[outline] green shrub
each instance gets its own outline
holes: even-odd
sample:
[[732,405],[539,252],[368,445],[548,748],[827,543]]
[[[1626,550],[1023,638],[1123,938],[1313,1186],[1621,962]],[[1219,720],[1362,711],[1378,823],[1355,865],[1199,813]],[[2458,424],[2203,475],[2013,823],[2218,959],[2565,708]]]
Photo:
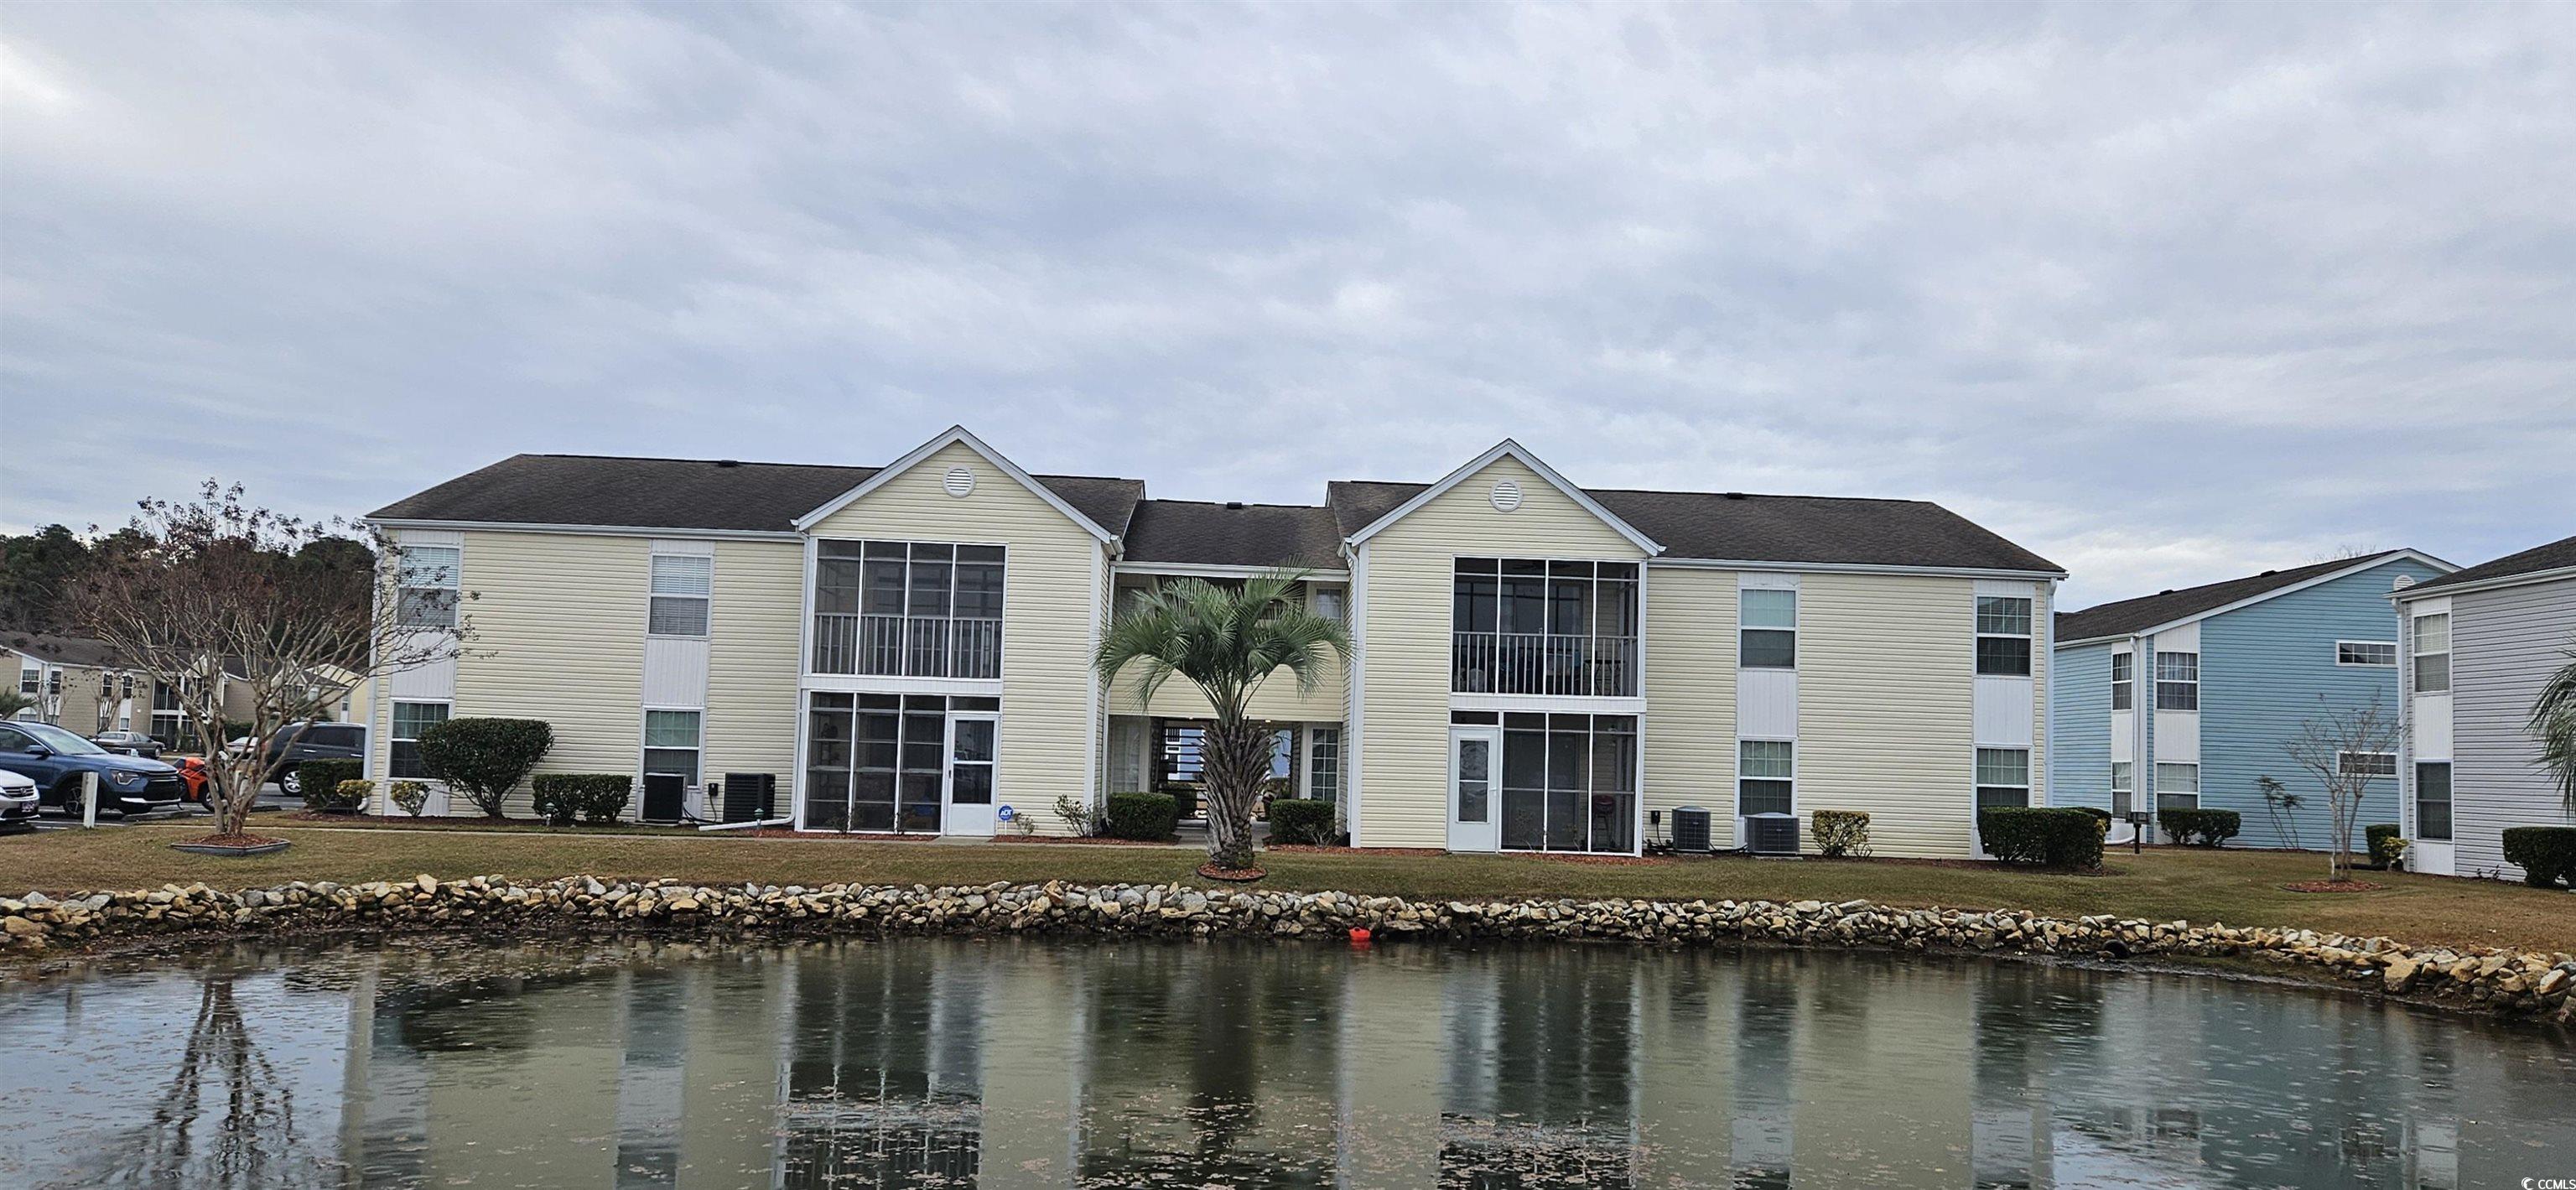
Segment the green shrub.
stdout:
[[2370,837],[2370,857],[2374,862],[2374,866],[2383,870],[2397,866],[2405,853],[2411,845],[2410,841],[2395,835],[2382,835]]
[[1269,805],[1270,840],[1274,845],[1329,846],[1336,838],[1334,804],[1326,801],[1293,799],[1276,799]]
[[504,799],[536,766],[554,742],[549,724],[539,719],[461,718],[448,720],[426,729],[417,744],[419,760],[427,775],[461,791],[488,817],[504,817]]
[[321,809],[331,812],[361,812],[372,798],[375,782],[368,780],[354,778],[340,781],[324,801]]
[[319,811],[344,808],[337,804],[338,788],[342,782],[360,778],[363,772],[363,763],[353,759],[317,759],[300,762],[296,767],[299,793],[307,809]]
[[616,822],[632,798],[633,777],[622,774],[550,773],[536,776],[532,784],[532,803],[540,818],[554,825],[571,825],[577,817],[595,824]]
[[2052,868],[2089,870],[2100,867],[2103,837],[2093,816],[2078,808],[2028,807],[1998,807],[1981,810],[1977,822],[1986,850],[2007,863],[2033,864]]
[[2366,845],[2365,850],[2374,867],[2386,868],[2393,856],[2384,849],[2383,840],[2398,839],[2403,830],[2399,824],[2371,824],[2364,827]]
[[1154,841],[1170,840],[1176,837],[1178,820],[1176,799],[1166,794],[1140,793],[1116,793],[1110,795],[1102,827],[1103,833],[1113,838]]
[[2504,859],[2525,869],[2525,884],[2548,889],[2563,879],[2576,888],[2576,827],[2546,826],[2508,827],[2501,833]]
[[2106,837],[2114,820],[2112,814],[2107,808],[2089,807],[2076,807],[2095,819],[2098,830]]
[[1869,813],[1857,811],[1818,809],[1811,814],[1811,836],[1821,854],[1826,857],[1863,856],[1870,854]]
[[412,780],[397,780],[390,783],[389,790],[391,800],[407,814],[416,818],[422,814],[427,803],[429,788],[426,782]]
[[2237,811],[2216,809],[2175,809],[2158,810],[2157,820],[2177,843],[2206,847],[2218,847],[2241,832],[2241,816]]

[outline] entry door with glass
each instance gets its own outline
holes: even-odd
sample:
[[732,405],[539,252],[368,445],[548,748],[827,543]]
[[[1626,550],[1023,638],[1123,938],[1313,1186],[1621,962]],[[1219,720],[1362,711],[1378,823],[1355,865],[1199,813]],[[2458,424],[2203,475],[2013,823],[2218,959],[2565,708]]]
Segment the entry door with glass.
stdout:
[[994,797],[998,733],[997,717],[987,714],[952,714],[948,720],[945,834],[988,838],[996,833]]
[[1500,848],[1497,795],[1500,772],[1501,734],[1498,727],[1469,726],[1450,729],[1450,780],[1448,846],[1454,852],[1494,852]]

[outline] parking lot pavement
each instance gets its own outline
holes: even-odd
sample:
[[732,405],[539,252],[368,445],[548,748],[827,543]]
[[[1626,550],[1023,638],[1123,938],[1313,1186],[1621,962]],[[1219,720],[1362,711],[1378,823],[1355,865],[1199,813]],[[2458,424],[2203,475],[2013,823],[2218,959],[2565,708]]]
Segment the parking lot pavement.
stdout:
[[[171,811],[128,818],[106,813],[99,816],[97,825],[102,828],[119,827],[135,823],[182,822],[192,819],[210,819],[213,812],[199,805],[189,804]],[[262,813],[301,808],[301,800],[284,794],[276,785],[264,786],[253,813]],[[82,819],[76,811],[68,814],[49,808],[40,812],[35,823],[37,831],[82,829]]]

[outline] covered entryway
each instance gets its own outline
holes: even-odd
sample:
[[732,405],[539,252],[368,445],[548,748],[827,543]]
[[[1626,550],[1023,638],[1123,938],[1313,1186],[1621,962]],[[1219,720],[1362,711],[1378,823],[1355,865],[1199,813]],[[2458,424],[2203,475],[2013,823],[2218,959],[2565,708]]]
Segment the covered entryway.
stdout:
[[929,833],[989,838],[996,830],[994,798],[1000,729],[998,699],[986,697],[816,691],[808,694],[804,778],[799,793],[799,830],[896,834]]

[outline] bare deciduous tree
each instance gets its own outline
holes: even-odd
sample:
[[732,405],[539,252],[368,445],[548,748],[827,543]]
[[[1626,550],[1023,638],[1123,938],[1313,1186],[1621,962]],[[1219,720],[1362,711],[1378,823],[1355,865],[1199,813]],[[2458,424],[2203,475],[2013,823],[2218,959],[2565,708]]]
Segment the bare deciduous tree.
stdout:
[[2351,879],[2352,856],[2349,847],[2363,798],[2375,780],[2396,780],[2393,764],[2383,771],[2379,757],[2396,754],[2401,730],[2399,719],[2374,698],[2367,706],[2336,708],[2329,705],[2304,723],[2283,747],[2296,763],[2319,776],[2328,796],[2332,837],[2329,842],[2330,880],[2339,882]]
[[[242,489],[207,481],[195,502],[147,500],[125,530],[95,536],[96,552],[75,583],[73,616],[77,629],[110,645],[119,664],[169,688],[200,731],[220,735],[225,718],[221,676],[228,671],[248,686],[250,745],[236,754],[211,739],[207,757],[217,836],[240,835],[262,785],[271,777],[266,742],[284,728],[325,718],[344,687],[458,655],[469,634],[453,575],[393,580],[405,565],[403,551],[379,531],[342,520],[306,521],[245,504]],[[348,547],[309,546],[354,537],[373,547],[372,554]]]

